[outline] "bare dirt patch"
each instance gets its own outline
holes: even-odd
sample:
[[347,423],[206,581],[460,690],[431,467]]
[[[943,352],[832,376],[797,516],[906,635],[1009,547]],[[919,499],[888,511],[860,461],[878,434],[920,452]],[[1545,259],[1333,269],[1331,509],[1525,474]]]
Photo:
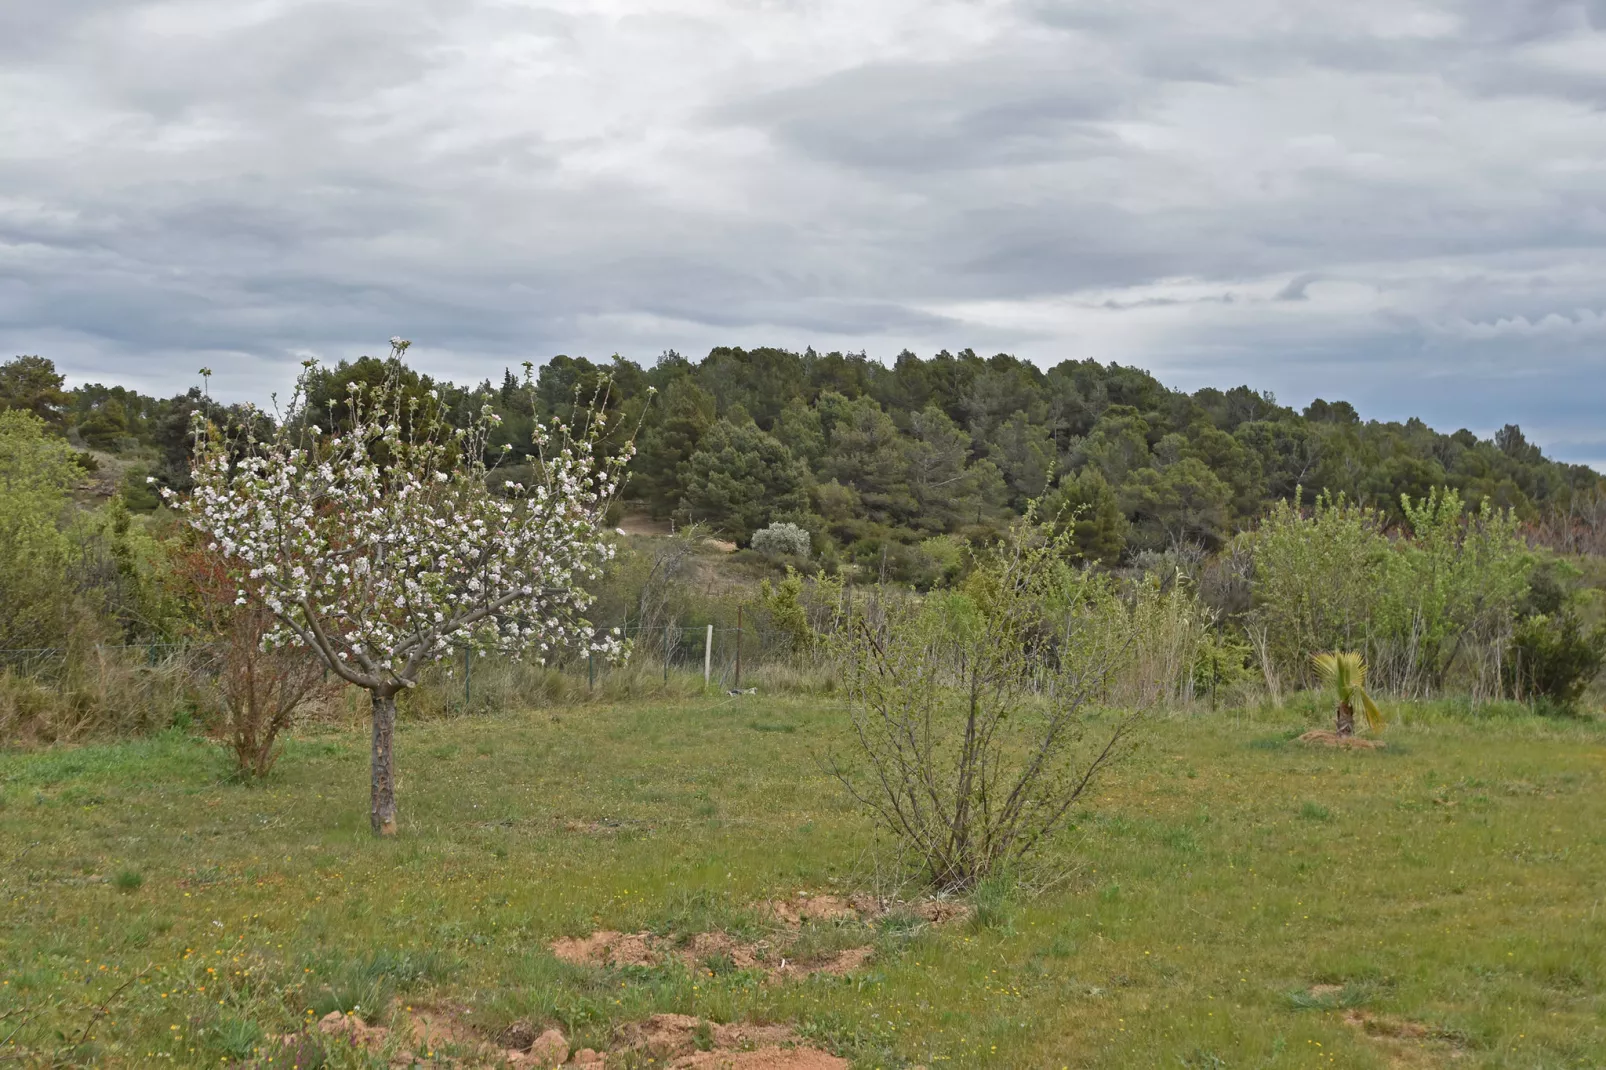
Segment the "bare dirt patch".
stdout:
[[624,934],[604,929],[584,938],[561,938],[550,945],[553,954],[562,961],[579,965],[602,966],[653,966],[662,963],[663,957],[653,948],[657,938],[649,933]]
[[940,925],[967,920],[973,916],[974,908],[969,904],[952,900],[941,900],[932,899],[921,901],[914,905],[914,913],[929,924]]
[[1353,1010],[1345,1014],[1344,1021],[1348,1024],[1363,1031],[1369,1036],[1402,1039],[1428,1039],[1434,1036],[1433,1032],[1426,1026],[1421,1023],[1408,1020],[1387,1018],[1370,1014],[1363,1011]]
[[677,960],[692,970],[720,967],[762,971],[772,980],[789,979],[819,973],[842,975],[862,967],[874,950],[869,947],[853,948],[805,962],[786,958],[786,943],[777,944],[770,941],[743,942],[724,932],[698,933],[683,945],[650,933],[624,934],[612,931],[600,931],[588,937],[559,939],[549,946],[555,956],[563,961],[584,966],[656,966]]
[[824,974],[835,976],[845,976],[862,968],[873,955],[874,949],[870,947],[856,947],[840,951],[823,960],[804,965],[784,962],[772,972],[772,976],[778,978]]
[[697,933],[686,946],[679,949],[679,956],[690,967],[726,958],[736,969],[750,969],[759,967],[768,947],[757,943],[743,943],[723,932]]
[[621,1028],[611,1055],[628,1054],[668,1066],[672,1070],[847,1070],[848,1062],[818,1049],[798,1045],[795,1033],[786,1026],[737,1024],[717,1025],[688,1015],[661,1014]]
[[618,526],[625,534],[636,536],[667,536],[673,534],[673,525],[671,521],[655,519],[643,513],[631,513],[621,516]]
[[[570,1066],[600,1070],[613,1061],[662,1066],[675,1070],[847,1070],[848,1062],[827,1052],[801,1044],[796,1032],[785,1024],[717,1023],[684,1014],[660,1014],[618,1028],[607,1052],[588,1049],[573,1051],[561,1030],[518,1023],[506,1029],[494,1043],[484,1038],[452,1008],[421,1009],[399,1017],[392,1026],[370,1025],[357,1016],[333,1012],[317,1023],[315,1030],[324,1044],[345,1044],[372,1054],[384,1053],[394,1069],[411,1068],[422,1059],[432,1065],[513,1070]],[[305,1035],[280,1038],[286,1050]]]
[[717,1051],[701,1052],[678,1059],[670,1064],[671,1070],[847,1070],[850,1064],[845,1060],[816,1049],[764,1047],[750,1051],[736,1052]]
[[769,937],[750,941],[719,931],[695,933],[688,937],[659,936],[649,932],[627,934],[605,929],[585,937],[557,939],[548,946],[556,958],[572,964],[595,967],[653,967],[676,961],[692,970],[760,970],[771,980],[787,980],[819,974],[843,976],[863,968],[875,952],[869,945],[843,947],[860,936],[869,937],[872,923],[895,916],[936,926],[971,918],[974,909],[968,904],[943,898],[906,902],[882,899],[864,894],[849,895],[800,893],[790,899],[761,902],[756,911],[776,926]]
[[816,895],[800,894],[788,900],[773,900],[762,905],[761,912],[783,925],[792,928],[800,927],[804,921],[817,921],[864,920],[874,909],[871,897],[863,897],[862,911],[848,898],[830,894]]
[[1459,1038],[1416,1021],[1371,1014],[1361,1010],[1349,1010],[1343,1017],[1344,1022],[1362,1033],[1388,1055],[1391,1066],[1403,1069],[1441,1066],[1446,1059],[1453,1060],[1461,1058],[1464,1053]]
[[771,901],[761,904],[760,911],[786,927],[796,929],[806,922],[836,922],[852,920],[868,923],[901,913],[909,915],[931,924],[940,925],[966,920],[973,915],[974,909],[970,904],[950,899],[924,899],[911,902],[880,898],[864,893],[848,895],[799,893],[791,899]]
[[[396,1068],[411,1068],[421,1057],[435,1061],[446,1059],[449,1051],[453,1061],[465,1067],[557,1065],[568,1058],[568,1044],[557,1030],[550,1030],[513,1049],[488,1041],[462,1022],[454,1011],[446,1010],[416,1010],[392,1026],[369,1025],[356,1015],[332,1011],[316,1024],[316,1032],[325,1044],[345,1045],[367,1053],[389,1053],[389,1065]],[[298,1035],[280,1038],[280,1045],[287,1050],[300,1044]],[[533,1049],[542,1060],[560,1055],[555,1062],[532,1062],[528,1049]]]
[[563,820],[559,825],[564,831],[603,836],[635,831],[652,831],[654,827],[631,821],[604,818],[599,820],[569,819]]
[[1383,741],[1351,736],[1340,736],[1332,730],[1316,729],[1307,732],[1298,737],[1298,742],[1310,745],[1319,745],[1342,749],[1367,750],[1383,749],[1387,746]]

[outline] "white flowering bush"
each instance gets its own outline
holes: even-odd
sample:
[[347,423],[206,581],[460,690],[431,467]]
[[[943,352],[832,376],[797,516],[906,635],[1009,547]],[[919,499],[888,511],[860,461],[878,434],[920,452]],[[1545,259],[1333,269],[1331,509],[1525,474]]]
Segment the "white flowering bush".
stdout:
[[750,544],[753,550],[768,555],[790,555],[806,558],[810,555],[811,544],[809,532],[798,525],[788,522],[778,522],[752,533]]
[[[533,483],[490,487],[497,474],[487,458],[489,436],[499,419],[487,404],[467,428],[450,428],[435,415],[438,407],[407,394],[396,379],[374,387],[352,383],[342,430],[312,425],[307,404],[310,361],[288,408],[270,433],[258,436],[249,417],[240,429],[220,429],[196,413],[192,493],[179,504],[188,522],[205,534],[228,563],[239,603],[259,602],[275,617],[265,644],[307,648],[343,680],[370,691],[373,704],[372,826],[377,835],[396,831],[392,745],[396,693],[414,685],[424,665],[447,657],[457,648],[551,659],[564,651],[591,650],[610,657],[621,653],[622,639],[599,633],[584,616],[591,599],[582,582],[596,578],[615,550],[602,525],[603,515],[620,487],[632,445],[606,457],[598,445],[605,428],[604,396],[576,406],[573,420],[537,428]],[[405,352],[407,342],[393,338],[393,356]]]

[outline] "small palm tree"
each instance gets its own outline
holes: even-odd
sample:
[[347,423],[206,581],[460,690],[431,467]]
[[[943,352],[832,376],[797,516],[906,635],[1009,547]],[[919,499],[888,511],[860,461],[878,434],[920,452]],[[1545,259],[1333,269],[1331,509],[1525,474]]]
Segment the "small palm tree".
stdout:
[[1383,715],[1364,687],[1366,668],[1362,654],[1351,652],[1333,652],[1314,655],[1312,659],[1313,666],[1324,683],[1332,687],[1337,702],[1336,723],[1336,734],[1341,737],[1353,736],[1355,715],[1354,703],[1358,699],[1371,730],[1378,733],[1383,728]]

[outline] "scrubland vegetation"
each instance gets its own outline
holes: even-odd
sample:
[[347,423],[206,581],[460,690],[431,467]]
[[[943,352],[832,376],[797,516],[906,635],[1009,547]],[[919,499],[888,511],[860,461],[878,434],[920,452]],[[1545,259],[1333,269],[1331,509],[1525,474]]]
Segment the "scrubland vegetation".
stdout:
[[[524,384],[459,389],[409,372],[399,339],[390,358],[308,370],[286,413],[221,407],[200,392],[164,403],[96,386],[66,393],[47,362],[22,357],[0,370],[0,888],[11,907],[0,935],[0,1054],[36,1065],[535,1065],[594,1048],[613,1066],[1264,1066],[1599,1065],[1603,946],[1594,930],[1602,743],[1597,678],[1606,656],[1592,471],[1548,462],[1511,427],[1491,442],[1360,420],[1340,402],[1293,413],[1248,390],[1177,395],[1132,369],[1070,364],[1049,371],[961,354],[881,368],[859,358],[718,350],[699,366],[670,355],[651,370],[557,358]],[[435,1044],[408,1033],[418,1023],[449,1023]],[[654,1021],[691,1046],[654,1048]]]

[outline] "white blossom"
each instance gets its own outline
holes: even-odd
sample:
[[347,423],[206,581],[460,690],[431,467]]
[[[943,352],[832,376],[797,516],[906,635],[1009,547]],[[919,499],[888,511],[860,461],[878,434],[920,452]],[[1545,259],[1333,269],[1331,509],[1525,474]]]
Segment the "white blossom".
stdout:
[[284,418],[266,441],[252,443],[193,414],[197,445],[191,494],[180,505],[188,521],[224,553],[239,589],[236,601],[265,604],[278,619],[269,644],[309,646],[342,678],[379,692],[410,686],[424,663],[450,656],[461,646],[484,652],[595,650],[616,656],[625,648],[622,636],[600,634],[583,615],[592,600],[582,583],[597,576],[615,551],[600,522],[621,483],[630,448],[605,458],[597,447],[605,420],[594,411],[577,430],[555,423],[536,432],[536,476],[529,489],[515,482],[492,494],[485,462],[494,415],[487,408],[467,431],[449,429],[408,411],[399,384],[353,385],[341,434],[328,434],[306,419],[305,376]]

